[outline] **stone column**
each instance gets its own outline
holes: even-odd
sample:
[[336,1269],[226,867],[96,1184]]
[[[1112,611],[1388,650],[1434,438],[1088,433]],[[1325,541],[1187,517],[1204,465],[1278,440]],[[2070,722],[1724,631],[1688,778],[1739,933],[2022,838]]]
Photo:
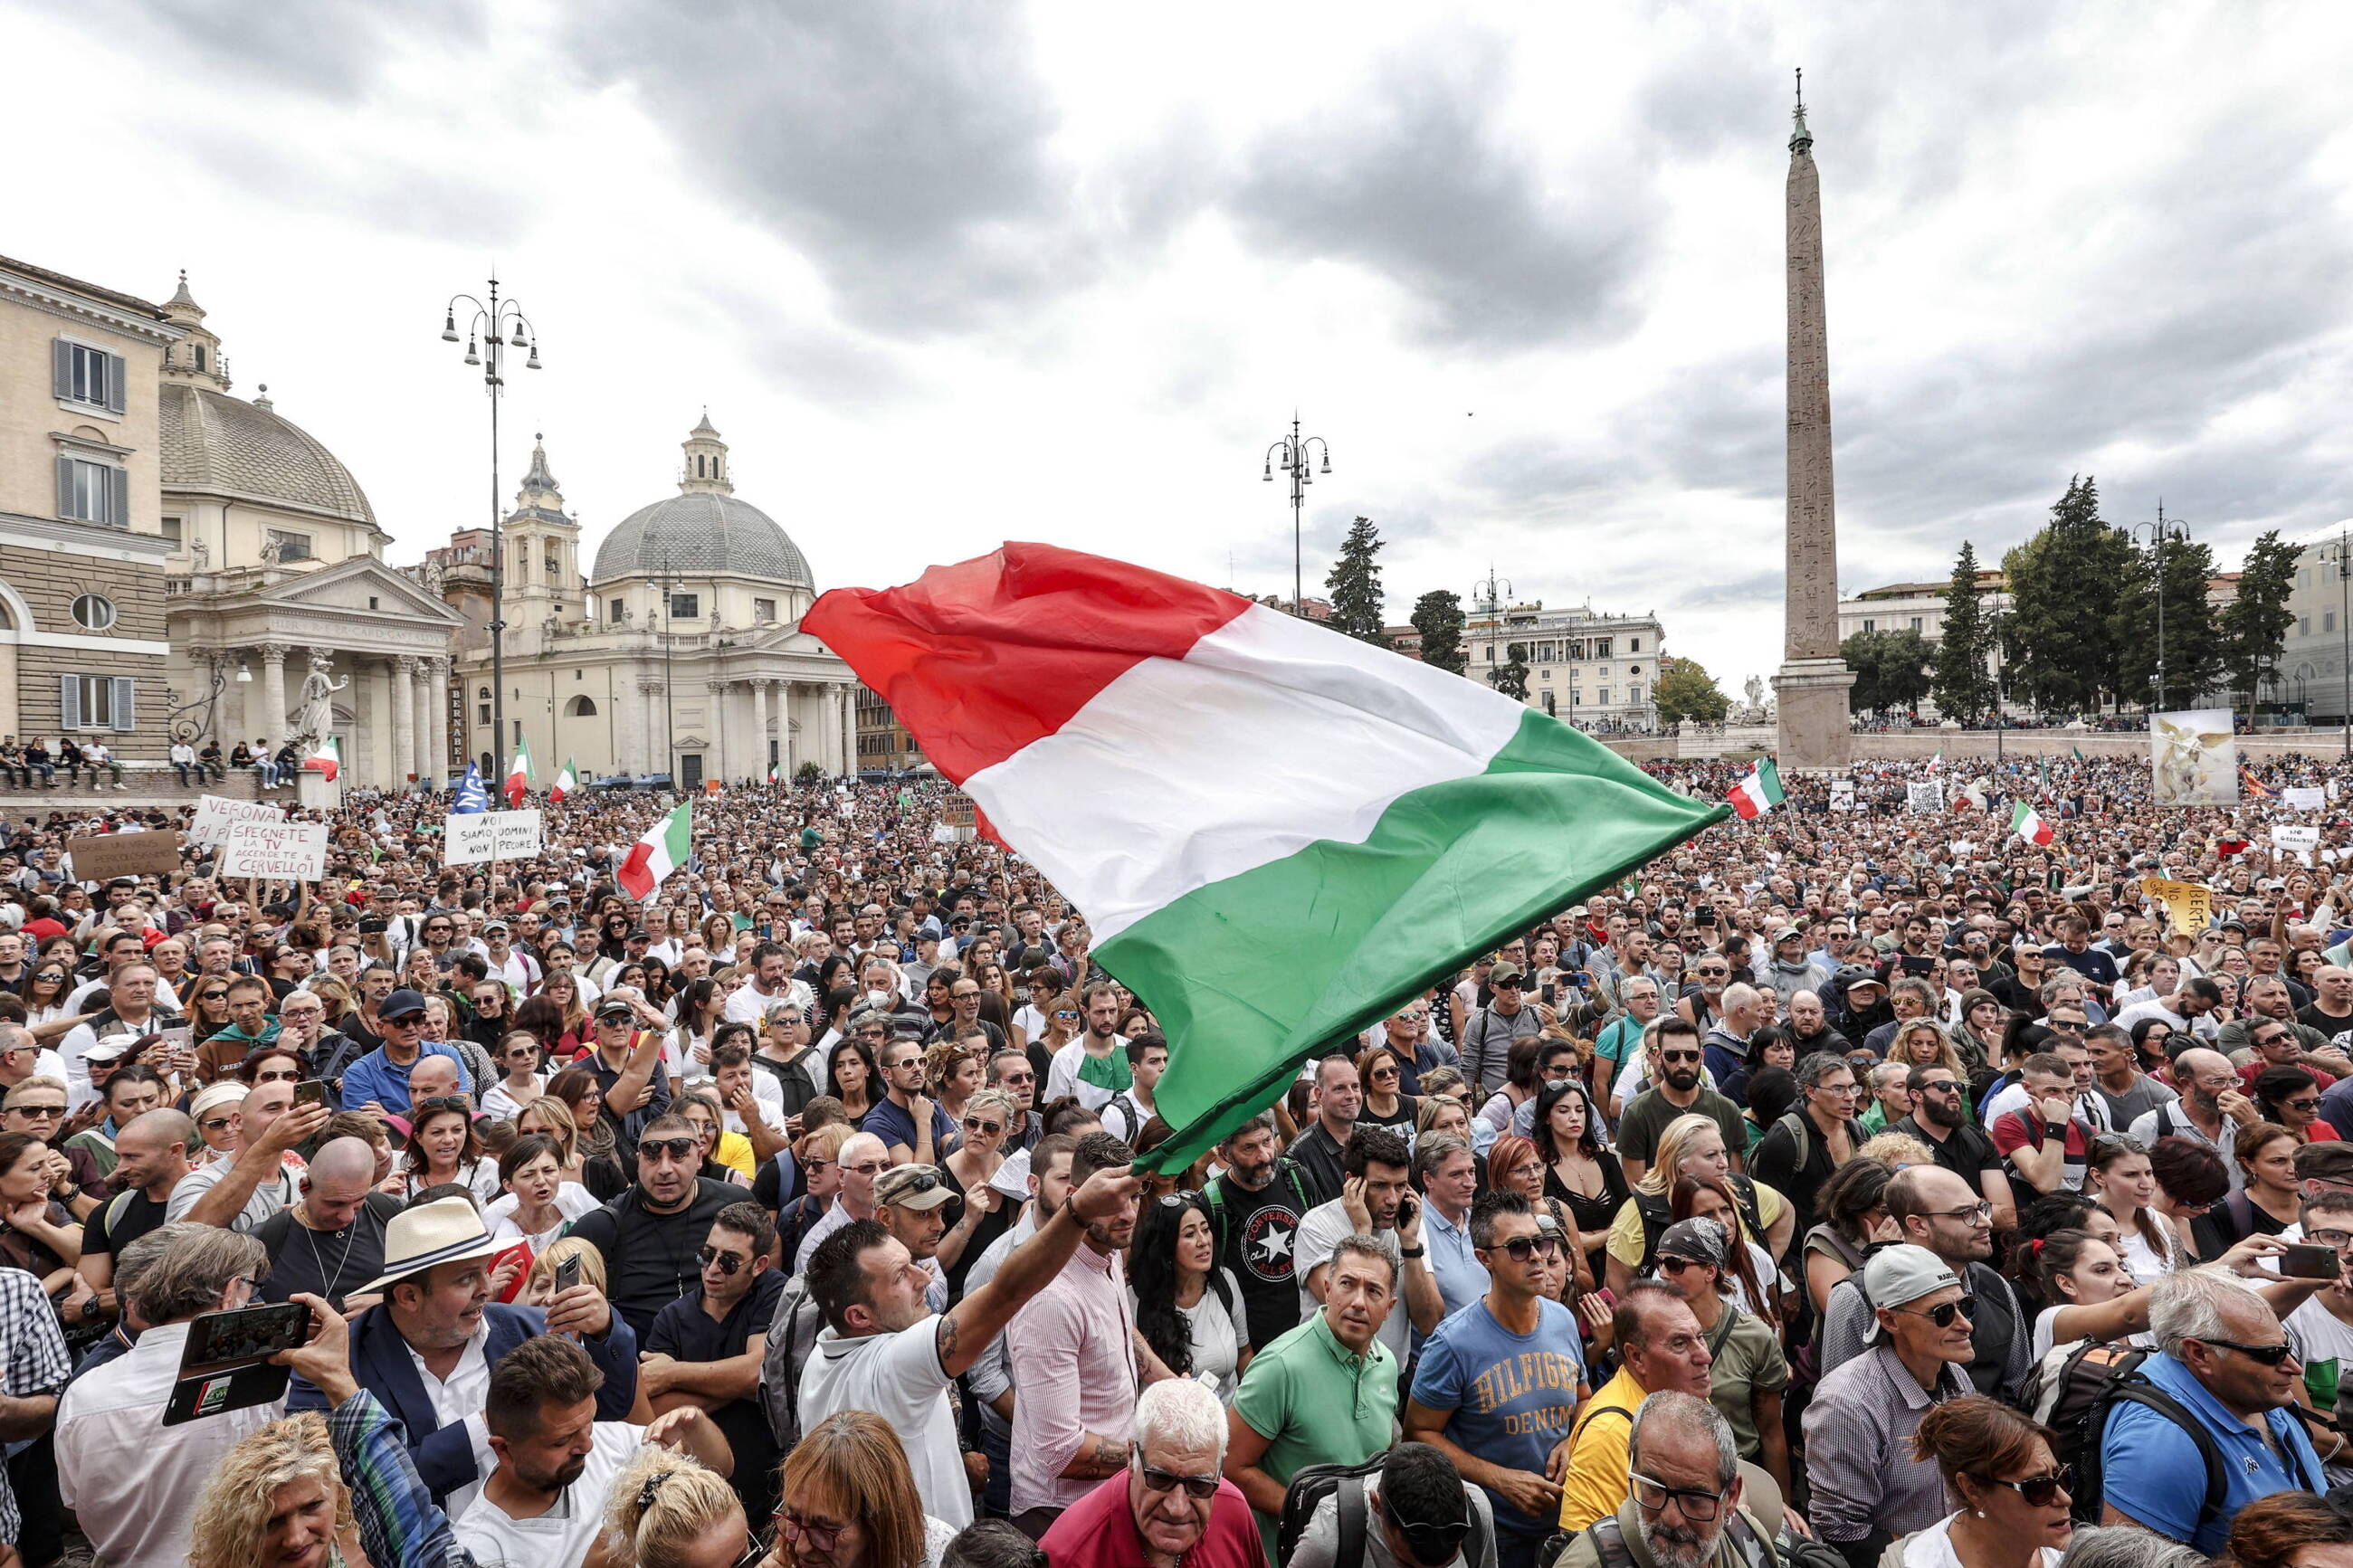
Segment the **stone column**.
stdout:
[[708,755],[710,769],[707,776],[719,779],[724,786],[729,777],[725,735],[726,724],[724,708],[729,684],[726,680],[713,679],[705,682],[710,696]]
[[672,773],[674,735],[671,730],[671,715],[663,696],[664,683],[659,678],[645,677],[637,680],[644,722],[639,763],[633,771],[643,773]]
[[389,787],[396,791],[406,789],[410,775],[418,771],[416,766],[416,703],[415,682],[418,662],[413,656],[400,656],[387,660],[392,684],[393,742]]
[[426,777],[446,788],[447,713],[449,662],[445,658],[432,658],[419,661],[424,677],[418,692],[418,772]]
[[768,763],[768,681],[755,679],[750,684],[754,725],[754,759],[749,772],[755,782],[765,783]]
[[264,658],[264,677],[262,684],[262,721],[256,732],[267,739],[273,748],[284,739],[287,712],[285,690],[285,660],[290,649],[287,644],[263,643],[259,649]]
[[854,686],[840,687],[841,715],[846,773],[854,775],[862,766],[857,742],[857,709]]
[[1801,100],[1796,111],[1787,188],[1787,415],[1785,582],[1785,660],[1774,681],[1778,700],[1778,759],[1784,769],[1823,771],[1847,767],[1852,752],[1849,693],[1854,679],[1839,655],[1837,559],[1820,191]]

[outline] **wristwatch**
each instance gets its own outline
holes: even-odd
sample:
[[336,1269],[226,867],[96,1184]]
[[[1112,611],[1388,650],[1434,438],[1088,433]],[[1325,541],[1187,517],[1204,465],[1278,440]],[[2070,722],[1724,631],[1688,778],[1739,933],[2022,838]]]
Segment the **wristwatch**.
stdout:
[[1400,1257],[1409,1259],[1420,1258],[1426,1256],[1426,1247],[1400,1247]]

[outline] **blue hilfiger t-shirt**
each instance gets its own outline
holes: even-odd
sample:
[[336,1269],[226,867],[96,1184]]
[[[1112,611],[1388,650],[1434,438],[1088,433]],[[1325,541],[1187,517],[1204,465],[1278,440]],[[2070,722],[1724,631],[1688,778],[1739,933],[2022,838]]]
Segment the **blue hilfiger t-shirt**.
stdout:
[[[1411,1393],[1411,1400],[1430,1409],[1454,1412],[1445,1429],[1449,1438],[1474,1456],[1503,1467],[1544,1475],[1551,1451],[1571,1431],[1585,1371],[1577,1332],[1570,1310],[1556,1300],[1541,1300],[1538,1327],[1527,1335],[1506,1331],[1481,1299],[1449,1316],[1423,1346]],[[1517,1532],[1549,1527],[1551,1521],[1526,1515],[1490,1491],[1499,1527]]]
[[[2134,1521],[2211,1556],[2221,1552],[2232,1517],[2246,1504],[2276,1492],[2326,1487],[2321,1466],[2300,1421],[2284,1409],[2265,1413],[2271,1441],[2228,1411],[2179,1361],[2160,1354],[2143,1363],[2146,1375],[2200,1421],[2220,1452],[2227,1484],[2221,1513],[2200,1524],[2199,1516],[2207,1487],[2205,1470],[2194,1441],[2163,1415],[2138,1404],[2117,1403],[2108,1417],[2102,1446],[2104,1500]],[[2294,1467],[2283,1461],[2283,1453],[2294,1456]]]

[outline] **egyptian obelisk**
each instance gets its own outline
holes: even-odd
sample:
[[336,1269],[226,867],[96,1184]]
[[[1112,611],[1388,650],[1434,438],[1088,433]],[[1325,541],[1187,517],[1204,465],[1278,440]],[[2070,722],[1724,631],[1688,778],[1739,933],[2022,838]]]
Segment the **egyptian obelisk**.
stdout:
[[1773,682],[1778,700],[1778,764],[1783,772],[1844,769],[1852,759],[1849,693],[1855,679],[1839,654],[1837,557],[1820,191],[1803,105],[1800,72],[1787,185],[1787,467],[1785,658]]

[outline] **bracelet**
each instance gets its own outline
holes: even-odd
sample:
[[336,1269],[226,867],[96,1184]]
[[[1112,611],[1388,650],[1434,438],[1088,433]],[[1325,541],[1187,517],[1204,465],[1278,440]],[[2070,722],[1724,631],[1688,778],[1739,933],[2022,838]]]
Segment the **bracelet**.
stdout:
[[1409,1248],[1400,1247],[1400,1257],[1407,1259],[1416,1259],[1424,1258],[1426,1254],[1426,1247],[1418,1247]]

